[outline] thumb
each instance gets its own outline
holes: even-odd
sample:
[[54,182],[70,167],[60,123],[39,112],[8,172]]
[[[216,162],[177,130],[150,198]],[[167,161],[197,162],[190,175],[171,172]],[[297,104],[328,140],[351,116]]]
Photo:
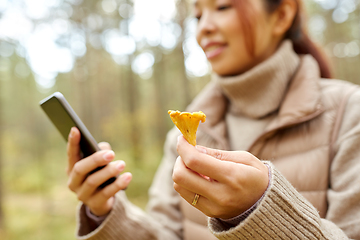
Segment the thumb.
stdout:
[[102,150],[112,150],[111,145],[107,142],[101,142],[99,143],[98,144],[99,148]]
[[200,152],[208,155],[220,160],[224,161],[228,161],[247,165],[252,166],[257,166],[260,161],[255,156],[250,153],[246,151],[227,151],[210,148],[204,147],[205,146],[196,145],[196,149]]

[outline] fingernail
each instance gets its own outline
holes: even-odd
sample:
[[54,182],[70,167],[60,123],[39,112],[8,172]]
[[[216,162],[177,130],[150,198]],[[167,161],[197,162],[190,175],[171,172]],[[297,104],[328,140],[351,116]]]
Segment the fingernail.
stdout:
[[72,127],[70,133],[70,138],[72,138],[75,134],[75,127]]
[[123,161],[119,161],[121,162],[117,163],[116,167],[121,171],[123,171],[125,167],[125,162]]
[[177,138],[177,141],[179,141],[181,137],[181,136],[180,134]]
[[113,160],[113,159],[115,155],[116,154],[112,151],[110,151],[106,152],[103,156],[104,160],[109,161]]
[[130,173],[125,173],[124,175],[123,173],[123,177],[122,175],[125,184],[127,184],[131,181],[132,177],[132,174]]
[[206,148],[205,148],[201,146],[197,145],[195,146],[198,151],[205,154],[207,153]]

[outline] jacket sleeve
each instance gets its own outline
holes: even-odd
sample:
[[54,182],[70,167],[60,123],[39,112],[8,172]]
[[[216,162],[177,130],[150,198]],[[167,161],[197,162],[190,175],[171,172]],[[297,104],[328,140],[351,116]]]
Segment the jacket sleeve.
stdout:
[[236,227],[228,228],[216,219],[209,219],[209,226],[214,235],[220,239],[327,239],[331,240],[346,239],[360,239],[360,140],[360,91],[356,91],[349,99],[344,113],[343,118],[337,139],[334,146],[335,154],[330,169],[330,185],[327,193],[328,203],[328,209],[325,220],[320,217],[317,211],[285,178],[281,173],[277,171],[270,162],[272,175],[271,184],[263,199],[254,212]]
[[218,220],[214,218],[209,218],[209,228],[218,239],[308,239],[348,239],[342,231],[332,223],[321,219],[316,209],[299,193],[295,189],[274,167],[271,163],[267,162],[271,169],[272,175],[271,183],[263,199],[260,203],[255,211],[237,226],[229,229]]
[[360,90],[357,90],[349,99],[344,114],[337,140],[334,147],[335,155],[332,161],[330,172],[330,187],[328,191],[328,210],[326,219],[334,223],[342,229],[346,233],[349,238],[356,239],[360,239]]
[[158,240],[173,240],[182,239],[182,215],[179,209],[180,198],[173,188],[172,171],[177,155],[174,143],[176,136],[180,134],[173,130],[169,132],[165,146],[165,152],[164,157],[158,169],[151,187],[149,191],[150,196],[150,200],[147,207],[147,211],[145,212],[128,201],[124,191],[117,192],[115,203],[113,209],[101,225],[94,229],[91,226],[91,222],[86,215],[84,205],[80,205],[78,213],[77,239],[105,240],[141,240],[145,239]]

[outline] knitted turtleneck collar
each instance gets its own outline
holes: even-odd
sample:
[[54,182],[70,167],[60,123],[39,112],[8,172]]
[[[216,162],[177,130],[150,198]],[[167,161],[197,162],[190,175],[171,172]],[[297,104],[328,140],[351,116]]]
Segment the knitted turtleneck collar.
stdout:
[[299,56],[294,52],[291,41],[285,40],[280,46],[276,53],[274,54],[268,59],[246,72],[240,75],[228,77],[222,77],[217,75],[213,75],[214,81],[222,88],[223,94],[229,99],[229,111],[235,114],[241,114],[253,118],[261,118],[273,112],[278,109],[286,91],[288,84],[294,75],[300,63]]

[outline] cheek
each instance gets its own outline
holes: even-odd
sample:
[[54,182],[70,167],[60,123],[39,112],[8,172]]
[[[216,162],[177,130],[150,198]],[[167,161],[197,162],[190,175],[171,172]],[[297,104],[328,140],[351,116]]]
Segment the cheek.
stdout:
[[221,71],[223,75],[236,75],[244,72],[252,66],[253,62],[253,58],[250,54],[249,50],[246,44],[244,36],[241,30],[237,29],[238,30],[234,29],[230,38],[229,39],[229,46],[224,56],[222,64],[218,66],[218,68],[213,70]]
[[237,11],[230,11],[227,17],[219,18],[219,24],[218,22],[219,30],[223,36],[229,40],[235,38],[243,38],[244,34],[242,28],[241,20],[238,16],[236,12]]
[[255,56],[258,58],[263,59],[267,57],[273,51],[274,39],[271,33],[271,28],[266,22],[258,24],[258,25],[256,29],[254,41],[255,45],[254,44]]

